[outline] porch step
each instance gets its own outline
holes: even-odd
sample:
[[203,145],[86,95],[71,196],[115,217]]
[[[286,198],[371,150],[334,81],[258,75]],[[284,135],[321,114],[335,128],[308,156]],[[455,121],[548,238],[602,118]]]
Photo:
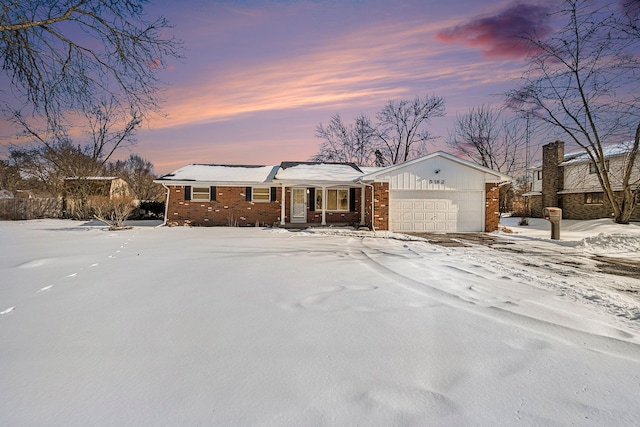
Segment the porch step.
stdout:
[[357,230],[361,226],[353,226],[353,223],[333,223],[325,225],[321,225],[317,223],[288,223],[283,225],[278,223],[277,228],[290,229],[295,229],[318,228],[340,228],[349,227]]

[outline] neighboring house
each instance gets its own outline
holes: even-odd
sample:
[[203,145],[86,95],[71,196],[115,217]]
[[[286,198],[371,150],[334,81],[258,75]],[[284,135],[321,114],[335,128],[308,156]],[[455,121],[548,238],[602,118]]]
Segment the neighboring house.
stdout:
[[352,163],[284,162],[277,166],[211,165],[194,164],[186,166],[155,181],[167,188],[167,197],[165,221],[170,224],[217,225],[277,225],[362,225],[380,230],[461,232],[474,231],[495,231],[498,227],[498,184],[509,181],[510,177],[442,152],[437,152],[405,163],[384,168],[361,168]]
[[126,181],[120,178],[114,177],[88,176],[90,177],[69,177],[64,179],[64,183],[65,191],[71,195],[80,194],[84,196],[101,196],[110,198],[128,196],[130,192],[129,187]]
[[97,206],[104,205],[105,201],[109,201],[120,198],[130,196],[130,191],[127,182],[121,178],[115,177],[87,176],[89,177],[69,177],[64,179],[64,194],[62,206],[63,216],[78,218],[88,218],[93,215]]
[[[563,212],[563,218],[568,219],[586,220],[611,217],[613,212],[610,203],[605,196],[597,177],[595,166],[585,152],[564,154],[564,142],[557,141],[543,146],[543,155],[542,164],[532,169],[532,190],[524,195],[530,199],[531,217],[542,217],[542,208],[547,207],[560,207]],[[603,147],[610,178],[615,192],[620,196],[622,189],[622,176],[625,158],[628,154],[630,145],[626,142]],[[640,167],[637,167],[631,181],[637,186],[640,178]],[[631,219],[640,219],[640,210],[636,206]]]

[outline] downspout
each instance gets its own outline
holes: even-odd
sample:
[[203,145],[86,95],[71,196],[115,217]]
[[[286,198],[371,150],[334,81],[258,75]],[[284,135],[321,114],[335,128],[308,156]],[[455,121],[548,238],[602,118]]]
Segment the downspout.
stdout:
[[165,207],[164,221],[163,222],[160,226],[166,226],[167,222],[168,214],[169,203],[170,191],[170,189],[163,183],[160,184],[167,190],[167,194],[166,198]]
[[283,226],[285,225],[285,221],[286,209],[285,205],[286,199],[286,188],[284,183],[282,183],[281,186],[281,210],[280,217],[281,215],[280,221],[280,225]]
[[371,187],[372,198],[371,203],[371,228],[375,235],[376,229],[375,231],[374,218],[375,196],[374,187],[372,184],[368,184],[358,180],[357,182],[362,185],[366,186]]

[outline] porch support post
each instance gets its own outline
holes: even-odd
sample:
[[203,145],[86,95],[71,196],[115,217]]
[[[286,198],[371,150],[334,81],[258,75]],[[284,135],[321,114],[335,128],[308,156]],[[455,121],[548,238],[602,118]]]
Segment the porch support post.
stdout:
[[326,225],[326,213],[327,199],[327,195],[326,188],[324,185],[322,188],[322,220],[321,225]]
[[282,187],[281,202],[281,214],[280,223],[281,225],[285,225],[285,216],[286,210],[285,206],[286,194],[286,188],[284,184],[282,184],[281,189]]
[[365,224],[365,194],[366,188],[367,187],[363,186],[361,188],[361,204],[360,202],[361,208],[361,215],[360,224]]

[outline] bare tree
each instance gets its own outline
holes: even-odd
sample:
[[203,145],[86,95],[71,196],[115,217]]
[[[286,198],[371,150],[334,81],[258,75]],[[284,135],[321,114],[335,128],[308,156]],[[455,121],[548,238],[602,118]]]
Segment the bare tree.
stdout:
[[376,160],[375,153],[375,133],[368,117],[362,114],[355,118],[354,124],[344,124],[340,114],[336,114],[331,117],[329,124],[325,126],[321,122],[316,129],[316,137],[322,139],[319,151],[311,159],[315,161],[342,162],[352,162],[361,166],[373,166]]
[[22,178],[19,170],[15,165],[8,162],[9,161],[0,160],[0,190],[8,190],[12,191],[18,189],[22,182]]
[[153,172],[153,164],[136,154],[131,154],[129,158],[124,161],[120,160],[107,164],[107,174],[123,178],[128,184],[131,191],[136,198],[141,201],[163,201],[165,196],[165,191],[162,185],[153,182],[157,177]]
[[132,197],[125,194],[116,194],[112,197],[92,196],[91,203],[94,218],[103,223],[109,226],[109,230],[119,230],[133,228],[124,225],[124,222],[135,209],[136,206]]
[[426,152],[426,143],[434,138],[426,128],[432,118],[445,116],[445,103],[444,98],[426,95],[424,98],[416,97],[412,100],[390,100],[377,115],[376,136],[379,142],[379,149],[387,164],[394,164],[401,163]]
[[[135,133],[140,123],[140,115],[134,111],[129,112],[129,117],[124,116],[122,111],[109,102],[102,102],[83,109],[80,117],[75,117],[76,123],[67,126],[55,121],[47,122],[45,129],[38,129],[16,112],[14,118],[24,129],[25,134],[37,143],[31,148],[15,147],[10,148],[10,158],[23,174],[38,184],[38,188],[54,196],[63,196],[67,200],[73,201],[73,209],[67,209],[67,214],[80,218],[91,217],[93,208],[90,199],[94,192],[94,183],[90,177],[104,176],[105,165],[117,149],[135,142]],[[79,136],[84,138],[85,143],[76,143],[73,138]],[[80,126],[81,120],[85,122],[85,126]],[[73,137],[68,129],[74,132]],[[77,179],[66,180],[72,177]]]
[[0,0],[0,46],[2,69],[11,80],[12,91],[30,111],[56,123],[68,110],[76,110],[91,104],[95,97],[107,93],[113,94],[116,104],[128,110],[130,106],[143,115],[151,111],[158,111],[160,100],[160,84],[158,73],[166,67],[168,59],[179,57],[181,42],[165,36],[170,26],[163,17],[147,22],[144,12],[145,0],[63,0],[59,1],[39,0]]
[[91,176],[99,174],[102,168],[100,164],[93,161],[90,156],[86,155],[81,147],[75,146],[69,141],[51,143],[39,147],[26,149],[14,147],[10,149],[9,161],[36,190],[56,196],[65,194],[64,179],[68,177]]
[[107,163],[116,150],[134,144],[136,132],[141,123],[141,113],[130,106],[129,111],[124,111],[117,106],[117,101],[112,97],[107,100],[102,100],[83,107],[77,116],[73,117],[73,122],[48,121],[43,129],[33,124],[19,112],[14,112],[13,121],[23,129],[23,133],[40,147],[42,152],[48,155],[63,152],[59,148],[73,145],[69,130],[77,134],[83,132],[86,142],[77,145],[84,155],[90,159],[89,163],[95,169],[99,169]]
[[[565,27],[543,40],[534,36],[527,38],[532,47],[528,60],[529,68],[524,77],[526,83],[521,87],[507,94],[510,105],[516,110],[558,129],[574,144],[583,150],[596,167],[596,174],[603,191],[612,206],[615,222],[628,223],[635,204],[634,193],[638,191],[638,183],[633,181],[640,138],[638,79],[639,58],[631,52],[638,52],[640,38],[630,25],[621,25],[627,18],[609,4],[601,5],[597,3],[578,0],[564,0],[562,9],[558,13],[560,18],[566,19]],[[606,143],[624,140],[634,139],[629,145],[629,152],[625,159],[621,182],[614,182],[607,167]],[[615,185],[622,185],[622,191],[616,195]]]
[[522,172],[525,159],[526,130],[518,118],[505,118],[499,109],[486,105],[471,108],[467,114],[457,115],[446,144],[460,154],[467,157],[479,165],[510,175]]

